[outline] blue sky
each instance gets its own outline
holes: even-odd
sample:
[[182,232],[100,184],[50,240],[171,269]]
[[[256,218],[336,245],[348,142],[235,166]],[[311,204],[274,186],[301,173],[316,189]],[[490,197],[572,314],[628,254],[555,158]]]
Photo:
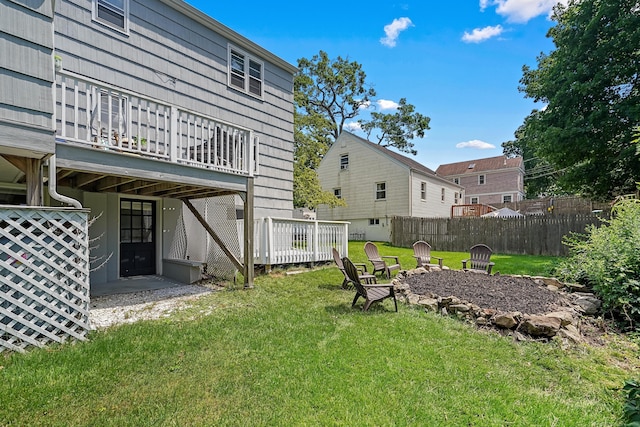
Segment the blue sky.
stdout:
[[513,139],[513,134],[533,108],[541,108],[518,91],[523,65],[536,66],[536,59],[541,52],[548,53],[554,48],[546,33],[554,23],[548,19],[552,8],[559,0],[460,0],[448,1],[416,0],[399,2],[374,0],[305,2],[275,1],[214,2],[201,0],[187,0],[190,4],[294,65],[299,58],[310,58],[323,49],[332,59],[339,56],[361,63],[369,81],[377,91],[377,111],[392,112],[393,105],[404,97],[418,112],[431,118],[430,129],[422,140],[414,140],[418,154],[414,159],[434,170],[441,164],[502,155],[501,143]]

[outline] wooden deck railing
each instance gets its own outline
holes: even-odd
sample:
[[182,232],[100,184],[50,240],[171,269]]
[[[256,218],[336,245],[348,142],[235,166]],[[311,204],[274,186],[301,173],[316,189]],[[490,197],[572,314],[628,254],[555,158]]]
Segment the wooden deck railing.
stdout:
[[348,222],[319,221],[275,218],[268,217],[256,220],[254,232],[255,252],[255,263],[259,265],[276,265],[333,261],[332,250],[334,246],[342,256],[348,256]]
[[57,75],[56,106],[56,134],[58,142],[82,144],[96,149],[109,150],[142,156],[235,174],[253,176],[258,170],[258,139],[251,130],[235,125],[140,94],[66,71],[59,71]]

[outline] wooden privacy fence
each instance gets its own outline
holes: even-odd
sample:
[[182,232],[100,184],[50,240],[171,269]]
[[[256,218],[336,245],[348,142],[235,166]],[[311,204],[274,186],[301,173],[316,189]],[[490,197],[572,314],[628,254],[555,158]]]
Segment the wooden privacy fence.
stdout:
[[75,209],[35,207],[0,206],[0,351],[21,351],[30,346],[40,347],[53,342],[61,342],[69,338],[84,339],[89,328],[89,264],[88,211]]
[[583,214],[581,215],[561,215],[529,216],[514,218],[427,218],[393,217],[391,223],[391,243],[396,246],[409,247],[417,240],[424,240],[431,244],[434,250],[464,252],[477,243],[483,243],[491,247],[494,252],[502,254],[520,254],[562,256],[568,255],[568,248],[563,243],[563,237],[573,232],[584,233],[587,226],[591,224],[600,225],[602,217],[594,214]]

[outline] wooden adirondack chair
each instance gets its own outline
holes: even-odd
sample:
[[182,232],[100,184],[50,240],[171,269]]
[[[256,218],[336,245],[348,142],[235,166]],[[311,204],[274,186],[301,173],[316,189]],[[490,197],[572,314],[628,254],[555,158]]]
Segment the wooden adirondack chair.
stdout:
[[395,295],[393,284],[370,284],[362,283],[359,276],[358,271],[354,264],[346,256],[342,260],[346,272],[349,279],[354,285],[356,293],[351,306],[354,307],[358,299],[362,296],[365,300],[362,308],[363,312],[368,310],[372,303],[383,300],[387,298],[393,298],[396,313],[397,311],[397,301]]
[[[343,273],[344,279],[341,286],[344,289],[349,289],[351,282],[345,270],[344,265],[340,256],[338,252],[335,248],[332,248],[332,252],[334,260],[339,270]],[[358,272],[359,279],[365,283],[376,283],[376,276],[367,272],[366,264],[354,263]]]
[[470,258],[462,261],[462,269],[466,271],[470,271],[483,272],[487,274],[491,274],[492,267],[496,264],[494,262],[490,262],[490,258],[492,254],[492,250],[487,246],[483,244],[477,244],[470,248]]
[[[427,243],[423,241],[418,241],[413,244],[414,256],[417,262],[417,267],[424,267],[428,269],[431,267],[439,267],[441,270],[443,267],[443,259],[435,256],[432,257],[430,253],[431,251],[431,246]],[[438,263],[436,264],[431,262],[431,258],[437,259]]]
[[[389,280],[391,277],[391,271],[396,270],[400,270],[401,266],[399,260],[397,256],[380,256],[377,247],[374,243],[370,242],[366,242],[364,246],[364,250],[369,260],[373,266],[373,273],[374,275],[379,271],[384,273]],[[394,259],[395,263],[388,264],[383,258]]]

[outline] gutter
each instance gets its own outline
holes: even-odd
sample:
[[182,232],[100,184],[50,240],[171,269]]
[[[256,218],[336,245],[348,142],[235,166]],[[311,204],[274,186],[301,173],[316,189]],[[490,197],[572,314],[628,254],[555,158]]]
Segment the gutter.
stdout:
[[48,183],[49,195],[54,199],[62,203],[68,204],[78,209],[82,209],[83,208],[82,204],[78,200],[62,195],[57,192],[56,156],[55,154],[50,157],[48,161],[49,177]]

